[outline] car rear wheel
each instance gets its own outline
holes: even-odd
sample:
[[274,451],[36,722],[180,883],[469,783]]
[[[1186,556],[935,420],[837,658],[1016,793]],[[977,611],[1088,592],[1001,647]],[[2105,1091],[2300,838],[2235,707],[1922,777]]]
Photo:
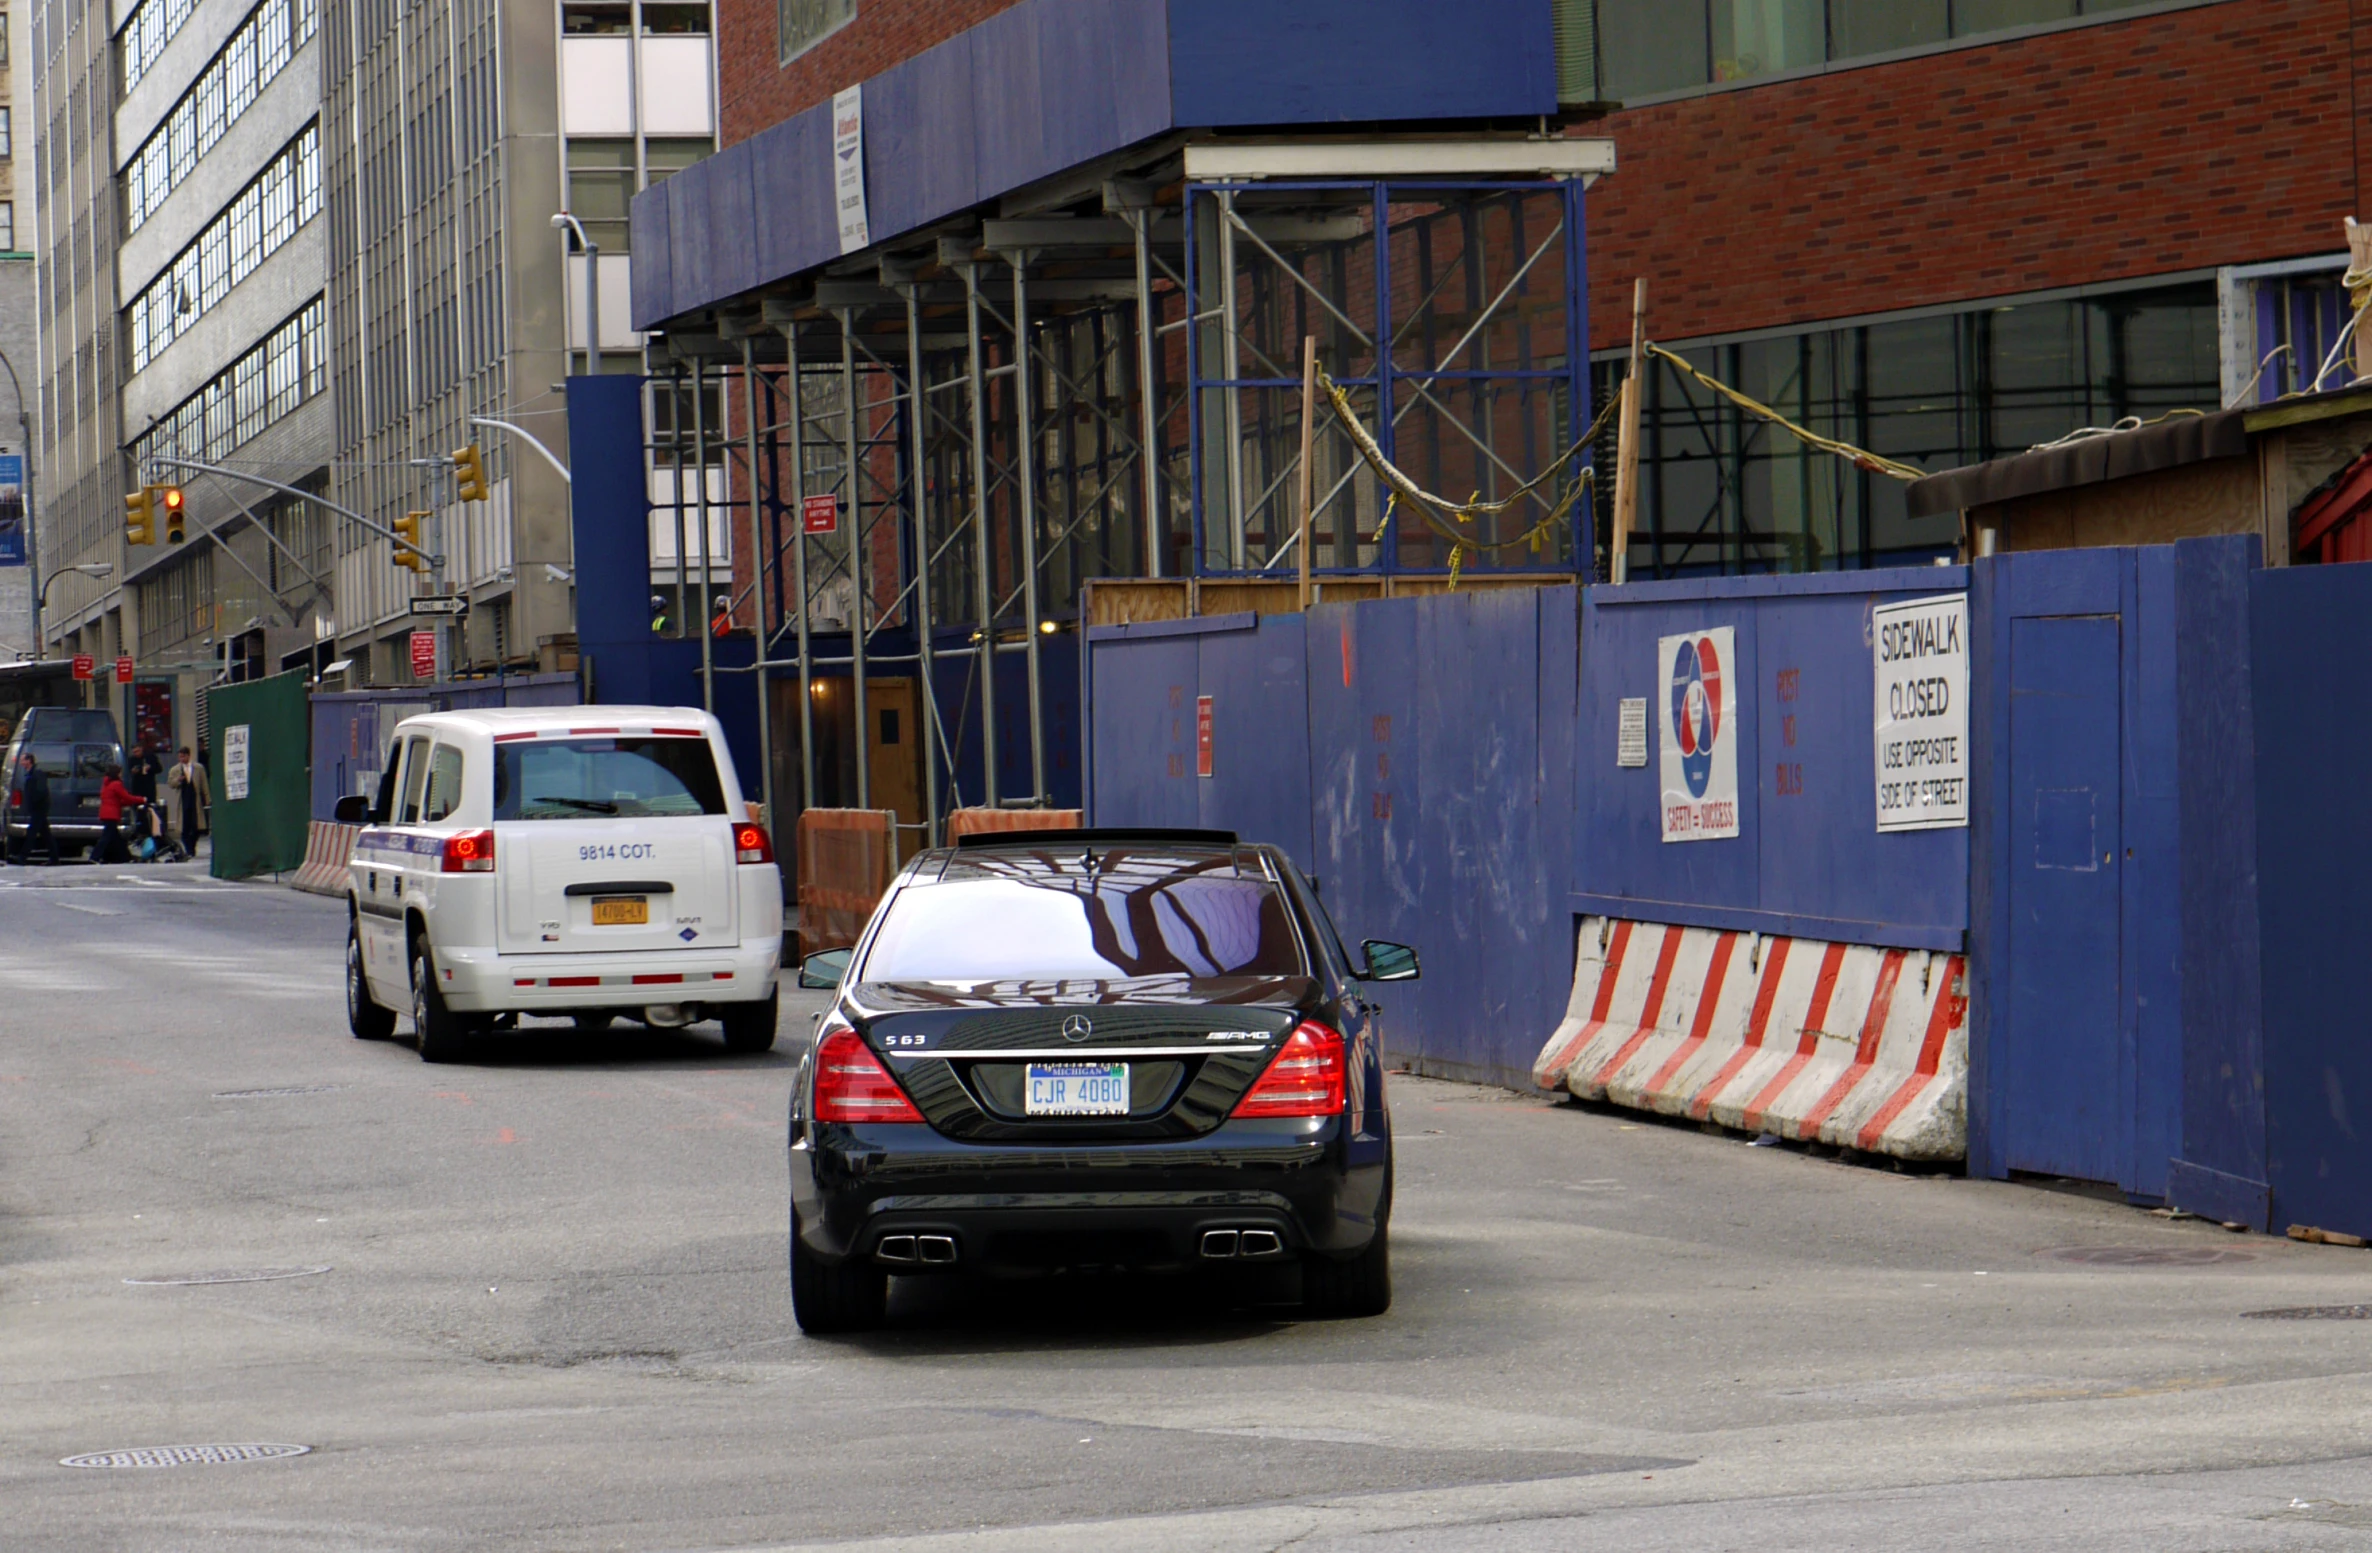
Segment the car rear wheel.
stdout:
[[346,998],[350,1029],[355,1038],[370,1040],[384,1040],[394,1032],[395,1014],[376,1003],[369,988],[359,937],[358,923],[350,920],[349,939],[346,952]]
[[880,1325],[886,1308],[887,1273],[853,1258],[837,1265],[825,1263],[805,1249],[794,1218],[791,1240],[790,1277],[794,1316],[803,1332],[817,1336],[868,1330]]
[[411,955],[412,1017],[420,1055],[424,1062],[443,1064],[461,1060],[466,1033],[460,1019],[447,1007],[435,984],[431,954],[425,942],[415,941]]
[[778,1022],[778,992],[772,991],[760,1002],[722,1005],[719,1012],[725,1046],[730,1052],[746,1054],[762,1053],[772,1049],[776,1041]]
[[1383,1315],[1390,1307],[1392,1296],[1388,1243],[1391,1188],[1388,1179],[1374,1233],[1367,1247],[1347,1261],[1314,1254],[1303,1258],[1303,1308],[1307,1314],[1320,1317],[1369,1317]]

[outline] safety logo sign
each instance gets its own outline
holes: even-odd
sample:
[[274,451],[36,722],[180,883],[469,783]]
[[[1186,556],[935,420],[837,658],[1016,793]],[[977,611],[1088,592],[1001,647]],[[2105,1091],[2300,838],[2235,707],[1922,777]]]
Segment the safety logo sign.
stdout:
[[1734,628],[1718,627],[1659,639],[1658,662],[1664,680],[1660,702],[1661,835],[1667,843],[1739,836]]

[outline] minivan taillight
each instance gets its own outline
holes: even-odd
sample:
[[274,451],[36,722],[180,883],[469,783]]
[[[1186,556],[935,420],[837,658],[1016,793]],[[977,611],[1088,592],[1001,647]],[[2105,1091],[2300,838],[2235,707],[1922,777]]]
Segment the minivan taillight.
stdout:
[[735,827],[737,862],[743,864],[761,864],[775,862],[775,856],[768,833],[764,827],[755,823],[742,823]]
[[1319,1117],[1337,1114],[1343,1109],[1345,1092],[1345,1051],[1341,1034],[1315,1021],[1305,1021],[1296,1028],[1265,1072],[1234,1108],[1234,1117]]
[[921,1122],[923,1118],[885,1067],[853,1029],[843,1025],[826,1032],[818,1047],[814,1110],[816,1120],[828,1122]]
[[489,829],[453,835],[444,841],[441,858],[441,871],[445,873],[474,872],[492,872],[495,868],[495,833]]

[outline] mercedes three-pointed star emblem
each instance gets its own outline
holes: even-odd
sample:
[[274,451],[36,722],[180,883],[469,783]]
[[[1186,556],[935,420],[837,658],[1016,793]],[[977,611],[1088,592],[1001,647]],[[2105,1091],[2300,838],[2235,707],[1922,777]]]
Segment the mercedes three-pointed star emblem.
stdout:
[[1061,1027],[1061,1033],[1068,1041],[1079,1042],[1087,1039],[1093,1034],[1093,1026],[1091,1020],[1083,1015],[1074,1014],[1066,1018]]

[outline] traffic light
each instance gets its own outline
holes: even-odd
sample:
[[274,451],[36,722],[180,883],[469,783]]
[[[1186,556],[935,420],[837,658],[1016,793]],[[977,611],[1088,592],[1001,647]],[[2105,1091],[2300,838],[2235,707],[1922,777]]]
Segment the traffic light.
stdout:
[[163,508],[165,538],[168,543],[178,545],[185,541],[184,493],[178,486],[165,486],[155,489],[155,502]]
[[457,499],[463,502],[484,502],[489,496],[481,448],[474,443],[452,452],[457,484]]
[[423,523],[428,513],[413,511],[396,520],[392,526],[398,538],[393,559],[394,566],[423,574],[430,569],[427,560],[419,547]]
[[124,496],[126,533],[126,543],[132,545],[149,545],[155,542],[153,497],[151,489],[145,486]]

